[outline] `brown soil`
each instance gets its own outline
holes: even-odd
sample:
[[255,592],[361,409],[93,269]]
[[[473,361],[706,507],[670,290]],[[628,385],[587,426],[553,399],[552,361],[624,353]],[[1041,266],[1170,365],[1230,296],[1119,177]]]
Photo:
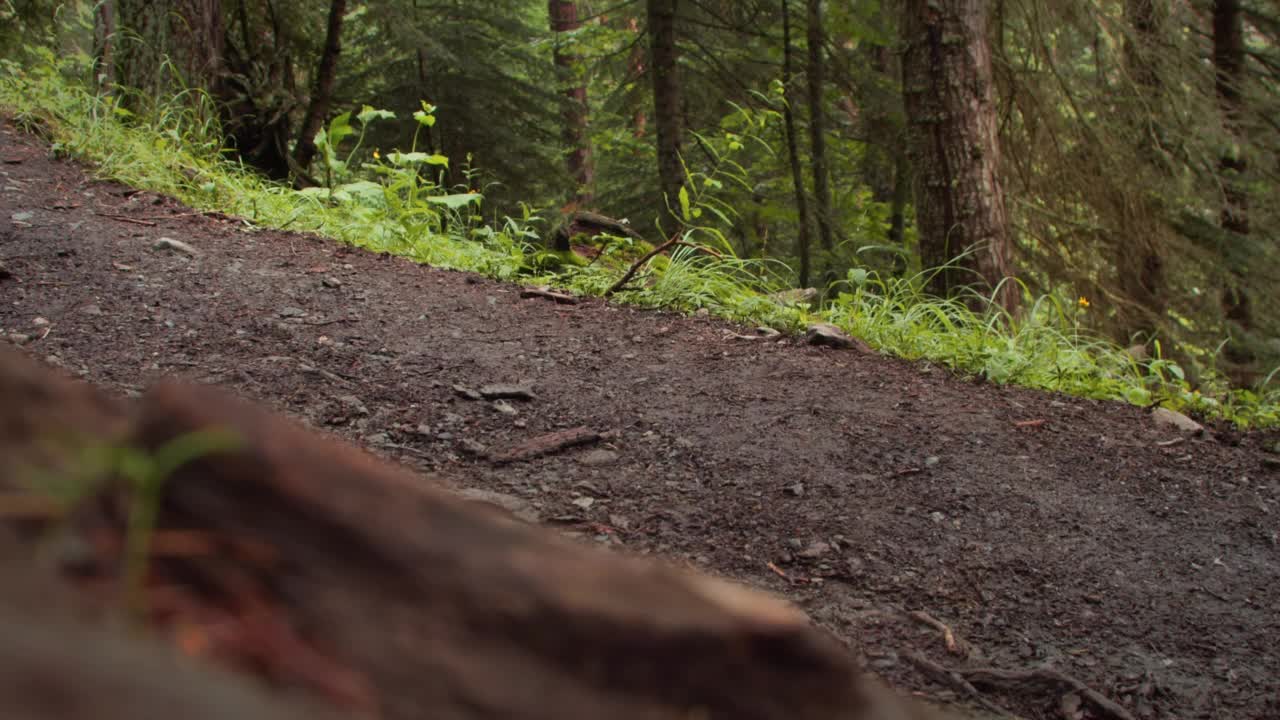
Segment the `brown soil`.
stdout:
[[[168,199],[91,179],[76,165],[51,159],[47,147],[5,125],[0,130],[0,331],[36,357],[130,395],[168,376],[222,385],[460,486],[490,491],[496,500],[591,541],[670,558],[790,597],[890,683],[945,701],[972,702],[956,684],[941,685],[908,657],[918,653],[948,666],[1029,670],[1046,665],[1080,680],[1144,718],[1272,718],[1280,716],[1280,592],[1280,472],[1270,436],[1222,431],[1189,437],[1159,426],[1140,408],[960,381],[939,369],[862,353],[732,337],[743,330],[709,319],[638,311],[589,299],[572,306],[520,295],[520,288],[347,248],[316,237],[251,229],[239,220],[195,213]],[[581,427],[605,437],[528,460],[496,462],[507,451],[545,435]],[[1062,717],[1057,693],[1003,691],[985,696],[1029,718]],[[528,384],[533,398],[495,401],[467,397],[491,384]],[[960,641],[952,654],[938,628],[909,615],[917,610],[948,626]],[[161,236],[189,243],[197,254],[154,247]]]

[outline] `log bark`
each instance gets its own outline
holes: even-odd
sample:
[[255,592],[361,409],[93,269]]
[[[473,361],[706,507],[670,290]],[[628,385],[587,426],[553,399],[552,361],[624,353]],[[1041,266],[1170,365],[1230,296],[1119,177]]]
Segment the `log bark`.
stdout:
[[[12,351],[0,351],[0,389],[19,388],[32,403],[0,406],[0,437],[24,454],[27,441],[78,411],[100,414],[99,437],[150,451],[198,431],[218,428],[241,438],[238,449],[199,456],[164,480],[146,583],[151,629],[175,638],[186,652],[367,717],[398,719],[563,718],[662,719],[691,718],[898,720],[934,717],[923,708],[864,681],[846,651],[791,605],[740,586],[569,541],[549,530],[526,524],[493,506],[467,501],[408,471],[208,387],[166,383],[152,390],[129,413],[124,435],[117,405],[76,383],[52,378]],[[48,680],[60,695],[95,698],[108,705],[120,699],[102,680],[112,668],[83,673],[77,657],[43,654],[40,662],[69,671]],[[180,691],[202,707],[201,690],[183,690],[172,667],[120,678],[161,707]],[[0,691],[0,717],[105,718],[93,704],[70,704],[59,714],[24,713],[29,697]],[[95,543],[98,573],[110,572],[113,542]],[[293,717],[246,711],[225,717]],[[0,652],[1,672],[17,658]],[[128,518],[104,513],[97,516],[124,525]]]

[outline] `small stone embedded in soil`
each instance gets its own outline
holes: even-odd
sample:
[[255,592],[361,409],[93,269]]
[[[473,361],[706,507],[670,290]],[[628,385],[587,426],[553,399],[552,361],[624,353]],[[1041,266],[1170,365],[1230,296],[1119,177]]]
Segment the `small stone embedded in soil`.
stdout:
[[483,444],[471,438],[467,438],[462,440],[459,444],[460,449],[467,454],[475,456],[483,456],[487,454],[487,447]]
[[457,394],[469,400],[481,400],[485,399],[483,395],[475,390],[459,384],[455,384],[451,387]]
[[596,502],[595,498],[588,496],[581,496],[572,500],[572,504],[584,510],[592,507]]
[[946,516],[941,511],[934,511],[929,516],[930,520],[937,524],[941,524],[946,520]]
[[278,315],[283,318],[299,318],[304,317],[307,313],[304,309],[295,307],[285,307],[278,311]]
[[797,555],[802,558],[809,559],[816,559],[825,556],[831,551],[831,547],[828,543],[820,541],[815,541],[799,552]]
[[179,252],[192,256],[197,255],[199,251],[193,246],[185,242],[168,237],[160,237],[152,245],[152,250],[165,250]]
[[1174,428],[1186,432],[1198,433],[1204,430],[1202,425],[1183,414],[1166,408],[1156,408],[1151,415],[1154,422],[1157,426]]
[[480,388],[478,392],[482,398],[491,400],[504,399],[533,400],[534,396],[530,385],[524,384],[488,384]]
[[507,415],[514,415],[518,414],[518,410],[509,403],[504,400],[498,400],[492,403],[493,408],[500,413]]
[[22,212],[18,212],[11,214],[11,220],[17,223],[25,223],[34,217],[34,213],[29,211],[24,211]]
[[24,345],[30,342],[32,338],[30,335],[23,333],[10,333],[7,337],[9,342],[15,345]]
[[330,276],[323,278],[322,283],[326,288],[336,289],[342,287],[343,283],[340,279]]
[[596,449],[583,454],[580,461],[583,465],[592,466],[599,466],[611,464],[618,459],[618,454],[612,451],[605,449]]
[[530,502],[522,498],[509,494],[475,488],[459,490],[457,494],[469,501],[487,503],[498,507],[527,522],[536,523],[540,520],[539,514]]
[[860,341],[850,336],[834,324],[828,323],[814,323],[808,327],[806,334],[806,342],[811,345],[832,347],[839,349],[856,349],[867,352],[871,349]]
[[35,327],[44,327],[50,325],[50,321],[46,318],[42,317],[35,317],[32,321],[32,325]]
[[939,456],[929,456],[925,458],[924,463],[925,467],[932,467],[936,465],[940,462]]
[[802,497],[805,492],[805,484],[798,482],[788,486],[784,490],[785,494],[795,497]]
[[102,316],[104,313],[100,306],[93,304],[85,306],[81,309],[82,313],[89,316]]
[[340,403],[349,409],[355,414],[360,415],[368,415],[368,409],[360,399],[353,395],[344,395],[337,398]]

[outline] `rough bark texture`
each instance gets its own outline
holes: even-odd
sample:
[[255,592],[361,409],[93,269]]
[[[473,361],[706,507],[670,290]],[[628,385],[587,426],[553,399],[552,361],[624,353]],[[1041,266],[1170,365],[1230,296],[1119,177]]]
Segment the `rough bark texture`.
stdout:
[[811,260],[810,221],[806,190],[804,184],[793,110],[791,82],[793,78],[792,63],[794,49],[791,41],[789,0],[782,0],[782,11],[784,54],[783,78],[784,92],[784,126],[797,211],[797,231],[798,251],[800,262],[798,283],[801,288],[808,287],[810,282]]
[[[1167,306],[1164,258],[1158,243],[1159,231],[1152,221],[1157,212],[1142,201],[1135,203],[1127,198],[1117,197],[1114,211],[1121,220],[1121,236],[1116,243],[1116,269],[1120,300],[1117,304],[1117,315],[1122,341],[1145,343],[1158,334]],[[1154,0],[1125,0],[1124,12],[1131,29],[1124,46],[1125,67],[1142,102],[1138,107],[1159,106],[1162,89],[1156,63],[1161,22]],[[1140,134],[1144,157],[1155,156],[1152,135],[1144,129]],[[1145,128],[1146,118],[1139,122]]]
[[[988,290],[1012,274],[1007,218],[1003,189],[999,174],[1000,152],[992,92],[992,66],[987,30],[987,4],[981,0],[907,0],[901,29],[904,43],[903,87],[908,126],[908,148],[915,167],[915,187],[922,262],[926,268],[938,268],[969,252],[963,259],[933,277],[929,290],[940,295],[951,294],[963,286],[976,284]],[[1020,298],[1014,283],[1004,283],[994,300],[1006,310],[1016,311]]]
[[329,13],[324,47],[317,66],[314,86],[307,111],[301,124],[293,159],[297,168],[305,172],[317,150],[314,139],[329,112],[333,86],[336,76],[337,62],[341,52],[341,38],[343,22],[346,10],[346,0],[332,0]]
[[685,180],[681,162],[682,134],[680,89],[677,64],[678,60],[676,40],[676,15],[678,0],[647,0],[648,31],[650,36],[650,72],[653,85],[655,127],[660,190],[664,200],[659,204],[660,218],[666,219],[672,216],[667,206],[677,207],[677,195]]
[[[147,569],[151,627],[170,633],[187,652],[349,710],[387,719],[608,718],[615,720],[681,718],[904,720],[932,715],[861,679],[848,653],[792,606],[743,587],[571,542],[486,503],[467,501],[420,477],[205,386],[161,384],[128,413],[80,385],[51,376],[11,350],[0,350],[0,387],[34,403],[0,405],[0,441],[14,451],[4,462],[26,455],[47,430],[72,417],[92,437],[152,451],[196,431],[218,428],[242,439],[239,449],[199,456],[165,479],[155,535],[200,540],[152,554]],[[60,654],[57,632],[20,638],[28,647],[18,655],[0,652],[0,670],[44,681],[52,693],[0,693],[0,717],[31,717],[30,704],[51,697],[96,698],[106,705],[142,697],[137,707],[171,707],[180,693],[195,705],[190,717],[212,717],[207,706],[225,697],[174,667],[132,676],[105,668],[83,673],[76,653]],[[124,518],[97,512],[92,542],[78,562],[84,573],[107,573],[117,565],[118,542],[103,541]],[[64,705],[51,717],[79,720],[106,716],[88,702]],[[223,717],[288,717],[287,711],[239,714],[231,703]],[[14,616],[0,602],[0,629]],[[105,485],[104,507],[116,492]],[[72,518],[68,533],[85,529]]]
[[[1216,75],[1216,92],[1226,131],[1233,138],[1238,135],[1243,102],[1240,86],[1243,80],[1245,53],[1241,0],[1215,0],[1213,8],[1213,58]],[[1223,206],[1220,215],[1220,225],[1238,243],[1248,242],[1250,228],[1248,195],[1244,187],[1243,176],[1248,169],[1247,160],[1229,146],[1219,159],[1219,171],[1222,177]],[[1227,267],[1230,279],[1224,288],[1222,302],[1225,317],[1234,327],[1233,334],[1252,331],[1253,322],[1251,302],[1244,285],[1245,270],[1239,261],[1232,262],[1228,250]],[[1246,365],[1254,361],[1253,353],[1236,337],[1223,348],[1226,358],[1231,364]]]
[[[594,171],[588,134],[588,106],[585,79],[578,71],[579,58],[574,54],[566,51],[557,38],[554,53],[554,62],[558,71],[564,105],[562,115],[564,144],[568,152],[566,161],[569,174],[576,184],[574,203],[582,209],[591,202]],[[548,9],[552,32],[559,34],[579,29],[583,25],[579,19],[576,0],[548,0]]]
[[808,100],[810,119],[811,156],[815,202],[815,213],[819,239],[824,250],[829,252],[834,248],[831,203],[825,141],[825,68],[823,54],[825,39],[821,9],[821,0],[807,0],[808,86]]

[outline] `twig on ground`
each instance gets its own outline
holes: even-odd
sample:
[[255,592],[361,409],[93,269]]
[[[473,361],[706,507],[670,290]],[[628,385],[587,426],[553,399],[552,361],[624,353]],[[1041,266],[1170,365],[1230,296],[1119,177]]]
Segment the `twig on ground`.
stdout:
[[157,223],[151,221],[138,219],[122,215],[102,212],[94,212],[95,215],[120,221],[145,226],[152,227],[156,226]]
[[946,649],[949,653],[963,658],[969,656],[971,649],[968,643],[958,637],[949,626],[923,611],[912,611],[907,614],[912,619],[920,623],[935,629],[942,635]]
[[570,429],[541,435],[489,456],[492,463],[505,464],[529,459],[581,445],[597,442],[604,439],[606,435],[582,426]]
[[804,583],[804,579],[794,578],[788,574],[771,561],[765,563],[769,569],[787,582],[792,585]]

